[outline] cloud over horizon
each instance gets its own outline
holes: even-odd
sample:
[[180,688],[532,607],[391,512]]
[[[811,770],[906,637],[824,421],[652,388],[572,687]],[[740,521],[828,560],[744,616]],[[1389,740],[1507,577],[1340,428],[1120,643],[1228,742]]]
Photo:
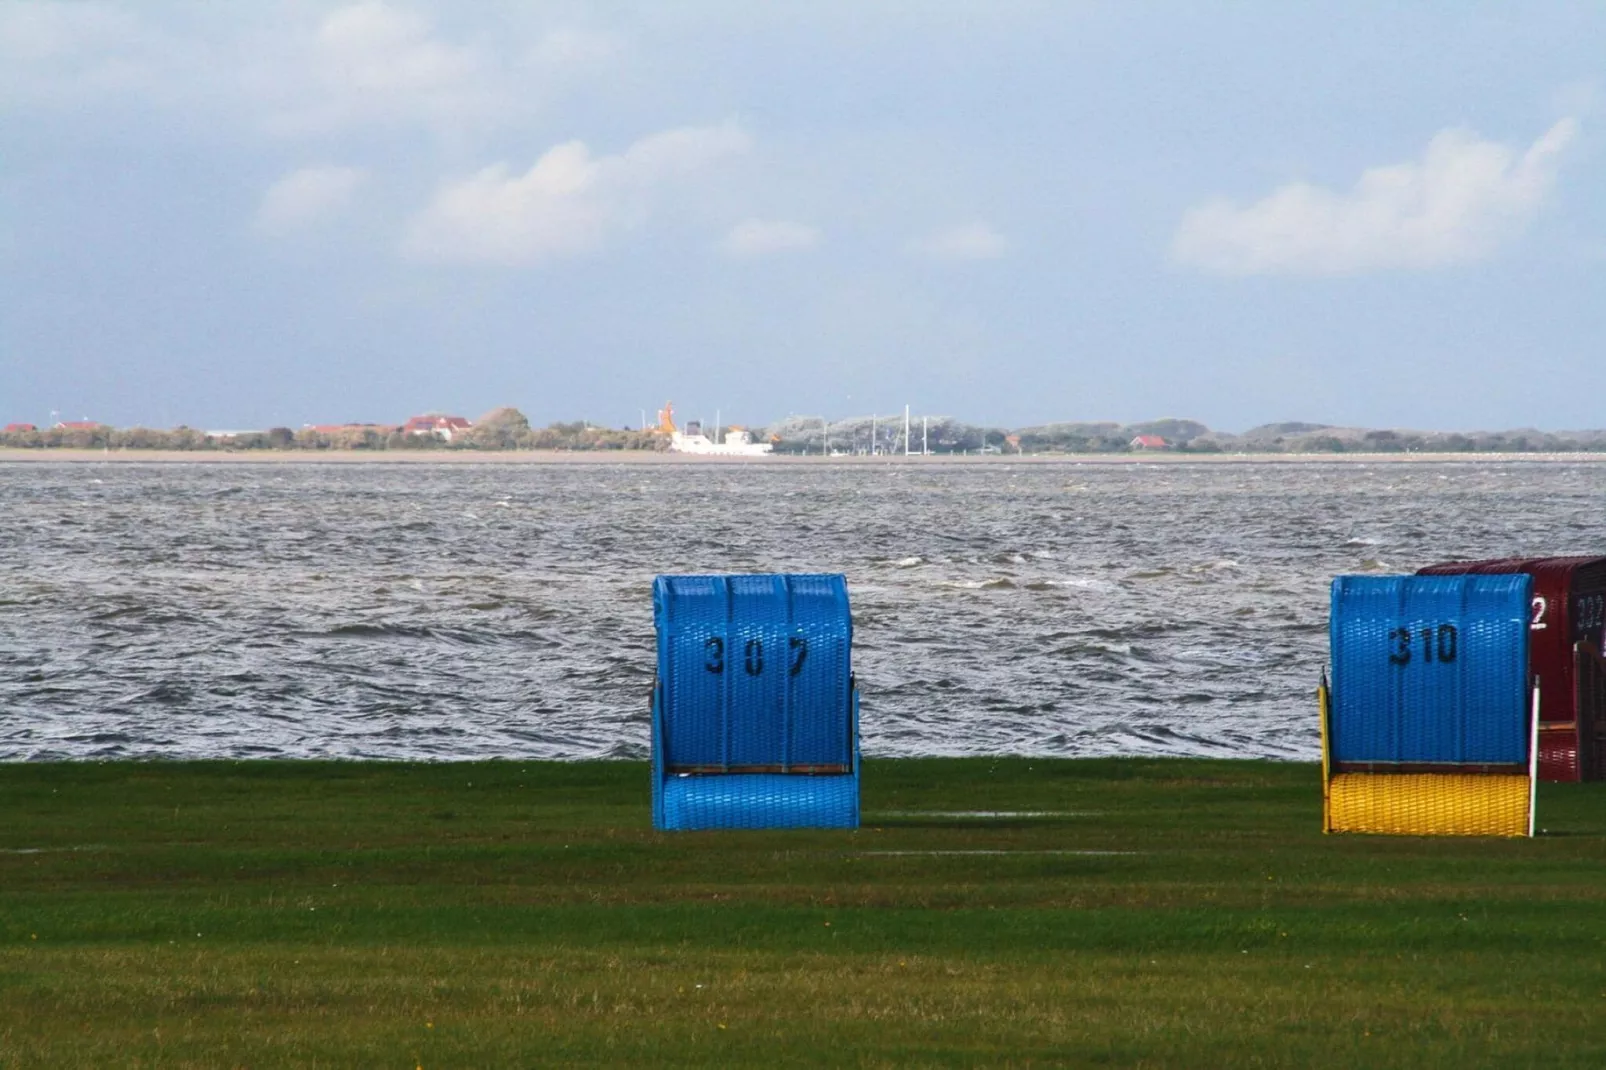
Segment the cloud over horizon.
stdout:
[[373,0],[331,10],[312,33],[301,38],[283,61],[260,72],[255,82],[259,93],[271,101],[268,127],[278,133],[324,132],[359,122],[420,122],[425,125],[470,122],[490,114],[501,98],[492,84],[496,72],[494,58],[477,48],[440,40],[427,16]]
[[358,168],[339,166],[314,166],[300,169],[283,176],[268,188],[255,216],[255,224],[258,230],[271,235],[282,235],[338,211],[346,205],[355,191],[366,179],[366,172]]
[[1304,182],[1290,183],[1246,207],[1221,197],[1185,212],[1171,246],[1174,262],[1216,274],[1242,276],[1262,274],[1339,275],[1378,270],[1425,269],[1472,262],[1490,256],[1499,245],[1519,235],[1543,205],[1552,188],[1561,157],[1578,132],[1578,121],[1566,117],[1552,126],[1524,152],[1481,138],[1466,128],[1445,129],[1433,137],[1418,160],[1364,170],[1352,189],[1342,193]]
[[739,125],[729,122],[718,126],[677,128],[642,138],[617,155],[595,157],[584,141],[570,141],[550,148],[523,174],[512,173],[505,162],[489,166],[470,176],[440,186],[427,208],[412,221],[402,242],[402,252],[414,260],[520,266],[588,252],[601,247],[612,234],[643,224],[652,212],[652,192],[747,151],[752,141]]

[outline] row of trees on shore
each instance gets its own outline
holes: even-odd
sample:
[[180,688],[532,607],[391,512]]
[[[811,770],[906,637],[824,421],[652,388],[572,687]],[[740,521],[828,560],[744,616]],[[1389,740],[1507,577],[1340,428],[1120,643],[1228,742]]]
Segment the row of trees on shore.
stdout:
[[[1606,431],[1544,432],[1532,429],[1498,432],[1432,432],[1366,429],[1293,422],[1264,425],[1239,434],[1214,431],[1196,420],[1166,419],[1133,424],[1106,422],[1056,423],[1014,429],[976,425],[945,416],[916,418],[910,423],[908,450],[914,453],[1113,453],[1154,448],[1191,453],[1606,452]],[[667,450],[668,438],[656,431],[602,428],[580,420],[533,427],[522,411],[499,407],[448,440],[433,434],[410,434],[397,427],[370,425],[293,429],[281,427],[219,435],[185,427],[166,429],[80,426],[0,432],[0,448],[50,448],[218,451],[287,450],[301,451],[594,450]],[[827,421],[817,417],[791,417],[755,431],[755,439],[773,441],[778,454],[901,453],[905,451],[903,415]]]
[[377,425],[348,425],[335,428],[271,428],[261,431],[218,434],[185,427],[171,429],[96,427],[61,427],[35,430],[0,432],[0,447],[31,449],[66,448],[124,450],[237,451],[272,450],[440,451],[455,450],[633,450],[666,448],[668,444],[650,432],[603,428],[581,421],[556,423],[536,429],[518,409],[502,408],[487,414],[466,431],[458,433],[450,441],[433,434],[409,434],[396,427]]
[[[1532,429],[1495,432],[1435,432],[1369,429],[1293,422],[1262,425],[1239,434],[1214,431],[1198,421],[1170,418],[1130,424],[1111,422],[1065,422],[1015,428],[973,425],[947,417],[914,417],[909,426],[909,452],[1054,454],[1119,453],[1151,449],[1185,453],[1393,453],[1416,452],[1573,452],[1606,451],[1606,431],[1544,432]],[[826,452],[867,453],[903,453],[905,448],[902,413],[889,417],[867,417],[827,422],[815,417],[791,417],[765,430],[777,439],[776,451],[811,455]]]

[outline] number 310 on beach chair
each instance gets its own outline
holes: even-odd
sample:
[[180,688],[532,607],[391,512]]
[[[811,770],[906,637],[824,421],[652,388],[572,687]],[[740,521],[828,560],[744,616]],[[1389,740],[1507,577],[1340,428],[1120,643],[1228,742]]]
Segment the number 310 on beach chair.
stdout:
[[1528,643],[1531,579],[1521,575],[1338,577],[1332,585],[1330,627],[1333,682],[1321,688],[1324,831],[1409,834],[1532,836],[1540,690],[1529,686]]
[[714,576],[659,576],[653,585],[658,664],[652,707],[653,820],[656,828],[673,830],[801,827],[856,828],[859,823],[858,699],[851,668],[851,619],[845,579],[840,575],[779,574]]

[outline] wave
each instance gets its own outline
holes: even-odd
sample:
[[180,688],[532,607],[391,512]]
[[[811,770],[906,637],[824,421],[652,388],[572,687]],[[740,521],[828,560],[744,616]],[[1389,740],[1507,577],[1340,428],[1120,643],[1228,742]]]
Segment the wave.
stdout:
[[98,468],[0,466],[0,759],[127,757],[642,757],[648,745],[647,693],[654,671],[651,581],[659,572],[845,571],[853,601],[866,754],[1222,754],[1307,758],[1315,753],[1310,685],[1326,656],[1327,582],[1335,572],[1413,570],[1452,546],[1457,557],[1575,545],[1585,509],[1554,510],[1555,501],[1590,502],[1606,494],[1606,465],[1460,465],[1451,481],[1433,464],[1365,467],[1324,465],[1318,494],[1298,466],[1161,467],[1101,466],[1042,466],[942,466],[891,481],[859,466],[673,466],[602,481],[582,466],[317,466],[249,484],[213,466]]

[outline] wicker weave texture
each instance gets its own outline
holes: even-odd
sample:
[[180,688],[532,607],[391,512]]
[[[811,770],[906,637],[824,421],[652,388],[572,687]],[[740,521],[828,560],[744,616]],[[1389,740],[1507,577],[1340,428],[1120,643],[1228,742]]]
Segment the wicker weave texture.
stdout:
[[658,674],[665,692],[665,765],[727,768],[746,765],[850,765],[853,759],[849,681],[850,676],[851,620],[845,578],[839,575],[660,576],[655,583],[654,600],[658,639]]
[[1513,775],[1422,773],[1418,774],[1349,773],[1333,775],[1329,787],[1329,816],[1331,831],[1410,835],[1528,836],[1529,832],[1530,782],[1527,776]]
[[1333,666],[1332,757],[1335,762],[1486,764],[1526,765],[1528,758],[1528,624],[1531,578],[1521,575],[1338,577],[1332,585],[1331,639]]
[[845,577],[833,574],[658,576],[653,589],[658,642],[658,673],[653,719],[654,818],[659,828],[855,827],[858,822],[857,704],[851,669],[852,622]]
[[1540,749],[1538,766],[1541,779],[1549,781],[1575,781],[1581,779],[1599,779],[1588,775],[1594,770],[1581,769],[1580,754],[1580,733],[1575,725],[1553,726],[1541,724],[1539,736]]
[[661,785],[662,829],[857,828],[859,826],[859,787],[856,775],[730,774],[724,775],[669,776]]

